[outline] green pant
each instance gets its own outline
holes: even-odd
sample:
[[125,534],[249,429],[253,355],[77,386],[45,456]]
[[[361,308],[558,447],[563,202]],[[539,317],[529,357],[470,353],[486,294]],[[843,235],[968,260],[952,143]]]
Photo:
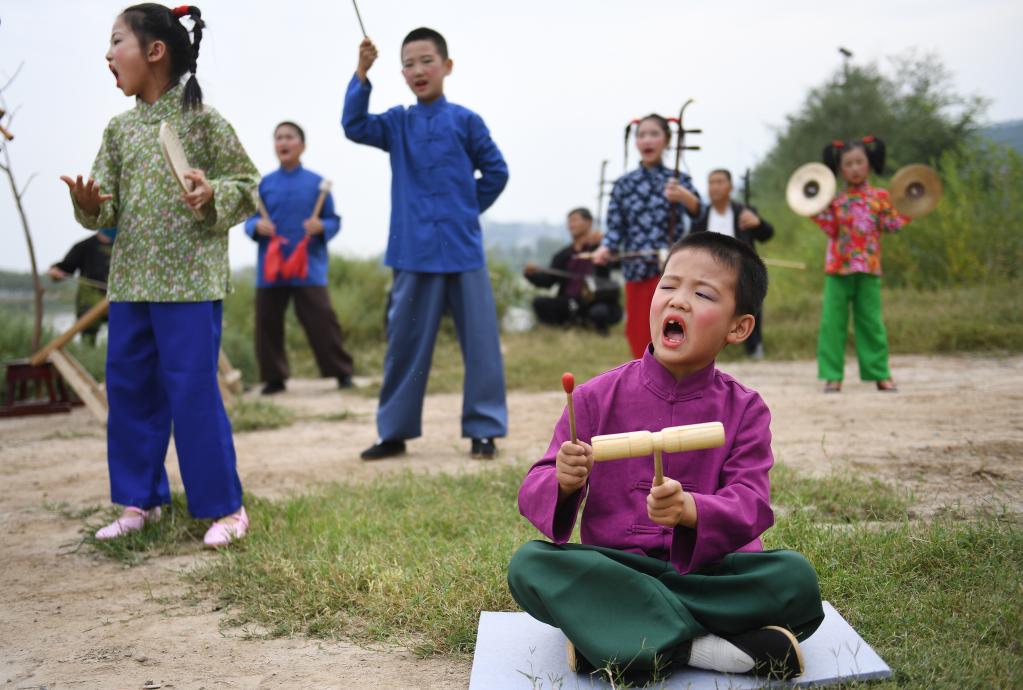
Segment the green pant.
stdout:
[[816,571],[802,555],[791,551],[746,552],[729,554],[719,563],[683,576],[667,561],[608,548],[575,544],[556,545],[545,541],[531,541],[520,548],[513,557],[508,572],[509,589],[517,603],[534,618],[561,629],[585,659],[598,666],[614,662],[634,670],[653,670],[657,655],[661,666],[687,663],[693,637],[711,633],[726,636],[774,625],[789,628],[800,640],[811,635],[824,618]]
[[882,319],[880,277],[863,272],[846,275],[826,275],[817,352],[819,378],[828,381],[841,381],[844,377],[844,364],[849,308],[851,302],[853,315],[855,346],[859,363],[860,377],[862,381],[881,381],[890,378],[887,335]]

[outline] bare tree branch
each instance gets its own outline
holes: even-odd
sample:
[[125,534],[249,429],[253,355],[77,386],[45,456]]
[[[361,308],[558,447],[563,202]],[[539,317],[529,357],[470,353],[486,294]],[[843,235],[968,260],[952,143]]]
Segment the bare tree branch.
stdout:
[[11,112],[7,113],[6,118],[7,116],[7,122],[6,127],[10,128],[15,116],[20,110],[22,106],[20,104],[14,108]]
[[38,173],[33,172],[25,183],[21,190],[19,194],[20,197],[24,198],[26,192],[29,186]]
[[14,72],[8,79],[6,83],[0,88],[0,93],[7,89],[11,84],[17,77],[24,65],[24,60],[18,66]]

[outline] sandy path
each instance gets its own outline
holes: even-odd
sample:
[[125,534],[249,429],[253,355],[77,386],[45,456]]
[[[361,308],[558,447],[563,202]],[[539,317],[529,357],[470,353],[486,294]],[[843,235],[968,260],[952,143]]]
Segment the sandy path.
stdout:
[[[139,688],[151,680],[175,688],[337,687],[462,688],[468,683],[469,663],[438,659],[418,660],[400,649],[367,650],[350,644],[303,639],[249,640],[244,630],[220,628],[224,614],[208,602],[186,603],[179,573],[193,565],[197,556],[157,559],[130,569],[83,552],[62,555],[62,546],[77,542],[80,523],[60,516],[51,506],[61,503],[74,510],[107,501],[104,435],[86,411],[79,410],[65,416],[0,421],[0,531],[0,684],[12,688]],[[892,363],[902,390],[896,395],[879,394],[866,384],[850,383],[838,397],[820,394],[811,362],[736,364],[727,366],[739,379],[761,391],[774,413],[774,448],[779,461],[808,473],[850,472],[875,476],[911,489],[917,498],[916,513],[927,516],[950,506],[1003,505],[1019,512],[1023,503],[1023,358],[896,357]],[[459,438],[460,396],[433,395],[426,404],[425,437],[413,443],[405,460],[373,464],[359,462],[357,452],[374,440],[374,399],[338,393],[328,381],[294,381],[287,393],[274,399],[294,409],[301,418],[290,428],[236,435],[241,475],[248,492],[275,497],[328,481],[351,481],[392,470],[477,471],[490,466],[466,459],[467,443]],[[500,463],[525,464],[545,449],[551,427],[563,404],[563,393],[510,394],[511,434],[501,445]],[[348,411],[345,421],[325,421],[316,417]],[[176,463],[171,459],[172,481],[178,486]]]

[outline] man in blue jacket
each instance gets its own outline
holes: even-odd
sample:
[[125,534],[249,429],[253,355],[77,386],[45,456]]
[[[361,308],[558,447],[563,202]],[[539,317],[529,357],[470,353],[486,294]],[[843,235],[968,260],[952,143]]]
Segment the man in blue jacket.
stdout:
[[419,28],[406,35],[401,52],[404,79],[418,100],[410,109],[398,106],[376,116],[367,113],[371,85],[366,75],[378,54],[369,38],[361,42],[357,69],[346,92],[341,123],[349,140],[387,150],[392,168],[390,233],[384,262],[395,272],[388,318],[388,343],[380,401],[377,414],[378,441],[361,454],[364,461],[404,454],[406,440],[421,436],[422,406],[438,327],[445,309],[453,315],[465,366],[461,435],[471,439],[470,456],[490,459],[497,453],[494,439],[507,433],[507,413],[503,368],[495,306],[485,260],[479,215],[492,205],[508,182],[508,168],[482,119],[472,111],[445,100],[442,83],[452,68],[444,38],[433,29]]
[[[285,348],[284,319],[289,300],[294,299],[296,315],[306,333],[322,376],[336,378],[341,389],[352,386],[353,359],[344,348],[341,328],[331,303],[327,285],[329,258],[326,244],[340,231],[340,221],[329,192],[318,217],[311,217],[319,195],[322,176],[302,167],[301,156],[305,149],[305,134],[299,125],[287,121],[279,124],[274,131],[275,151],[281,164],[279,169],[263,178],[259,187],[260,199],[268,215],[266,219],[260,214],[250,217],[245,224],[245,232],[259,244],[257,265],[255,343],[261,378],[265,383],[262,393],[268,395],[284,391],[289,369]],[[286,277],[278,273],[268,276],[265,270],[268,250],[275,235],[285,242],[278,248],[286,259],[308,237],[306,249],[308,259],[306,276]]]

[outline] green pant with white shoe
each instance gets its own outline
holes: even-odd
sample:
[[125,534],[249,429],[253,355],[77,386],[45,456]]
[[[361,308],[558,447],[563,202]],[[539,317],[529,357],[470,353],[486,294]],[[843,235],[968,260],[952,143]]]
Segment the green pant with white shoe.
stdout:
[[542,541],[532,541],[519,548],[509,565],[508,580],[511,593],[520,606],[538,620],[561,629],[585,659],[599,667],[611,663],[639,671],[688,663],[692,638],[711,633],[721,636],[736,635],[771,625],[789,629],[800,641],[813,633],[824,619],[816,571],[803,556],[793,551],[737,552],[695,573],[681,575],[670,563],[659,559],[608,548],[576,544],[557,545]]

